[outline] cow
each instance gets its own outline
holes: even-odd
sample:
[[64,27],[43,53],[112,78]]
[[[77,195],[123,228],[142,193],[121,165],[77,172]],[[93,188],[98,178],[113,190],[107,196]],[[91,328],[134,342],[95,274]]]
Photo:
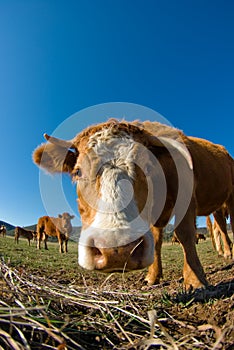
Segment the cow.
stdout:
[[[206,240],[206,238],[204,234],[200,233],[196,232],[198,233],[195,233],[195,241],[197,245],[199,242],[199,240]],[[179,239],[177,237],[175,231],[172,236],[171,243],[172,241],[172,244],[176,243],[180,243]]]
[[60,253],[64,253],[64,250],[67,254],[67,246],[69,235],[72,231],[71,221],[75,216],[68,213],[58,214],[58,217],[43,216],[38,219],[37,228],[37,248],[41,250],[41,242],[43,239],[44,243],[45,249],[48,250],[47,242],[48,236],[57,237],[59,244],[59,249]]
[[214,219],[213,226],[210,216],[207,216],[206,220],[207,228],[210,233],[211,238],[214,249],[217,251],[219,256],[224,256],[225,259],[231,259],[232,257],[232,248],[233,244],[230,239],[227,231],[227,227],[226,220],[227,220],[229,216],[228,209],[226,205],[223,205],[221,208],[213,213]]
[[195,137],[187,136],[180,130],[157,122],[121,121],[111,119],[106,122],[90,126],[77,134],[73,139],[68,141],[44,134],[47,143],[41,145],[33,152],[33,159],[36,164],[50,173],[69,173],[73,181],[77,183],[78,207],[81,216],[82,226],[78,249],[79,263],[83,268],[105,272],[122,271],[130,271],[149,267],[145,280],[151,285],[159,282],[162,275],[161,250],[163,229],[173,216],[175,217],[175,231],[183,249],[184,259],[183,276],[186,289],[207,287],[208,283],[196,250],[194,221],[197,216],[206,216],[218,209],[226,202],[230,215],[234,220],[234,160],[223,146]]
[[0,236],[1,234],[4,238],[6,235],[6,226],[5,225],[1,225],[0,230]]
[[204,240],[205,242],[206,238],[205,235],[201,233],[199,233],[197,232],[195,236],[196,242],[197,245],[199,242],[199,240]]
[[171,243],[173,244],[177,243],[181,243],[180,242],[177,237],[175,233],[174,231],[171,239]]
[[30,245],[30,241],[32,240],[36,240],[37,235],[36,231],[28,230],[25,229],[21,227],[17,226],[15,228],[15,234],[14,239],[15,237],[15,241],[18,245],[19,241],[19,238],[20,236],[26,238],[28,241],[29,247]]

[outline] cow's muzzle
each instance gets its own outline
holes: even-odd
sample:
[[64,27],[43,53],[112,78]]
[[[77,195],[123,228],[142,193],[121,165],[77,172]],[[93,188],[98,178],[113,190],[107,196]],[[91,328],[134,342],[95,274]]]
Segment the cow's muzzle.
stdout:
[[106,248],[98,247],[95,245],[95,241],[91,246],[82,246],[82,244],[79,244],[79,264],[83,267],[90,270],[98,270],[104,272],[112,272],[117,271],[119,272],[137,270],[142,269],[152,264],[154,259],[154,243],[151,231],[147,233],[133,242],[123,246]]

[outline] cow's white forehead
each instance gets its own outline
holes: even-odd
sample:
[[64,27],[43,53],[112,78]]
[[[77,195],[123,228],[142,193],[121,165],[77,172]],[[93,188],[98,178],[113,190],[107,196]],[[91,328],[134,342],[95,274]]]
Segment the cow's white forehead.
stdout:
[[130,177],[134,176],[133,171],[134,173],[133,166],[135,153],[134,151],[134,147],[136,144],[132,137],[125,132],[121,132],[117,134],[111,129],[104,129],[98,132],[91,136],[87,146],[94,151],[101,159],[103,164],[110,162],[114,165],[119,168],[123,168],[127,169]]
[[105,151],[109,151],[113,150],[115,151],[121,146],[124,148],[128,148],[134,146],[135,142],[130,135],[125,132],[119,132],[118,134],[115,132],[110,128],[108,129],[104,129],[100,131],[97,132],[91,136],[88,143],[88,147],[94,149],[97,154],[101,154],[105,152]]
[[116,132],[111,126],[107,128],[104,128],[98,131],[91,136],[90,135],[89,143],[88,143],[90,147],[92,147],[96,145],[98,143],[109,142],[114,139],[119,139],[123,138],[127,139],[132,139],[132,137],[124,131],[120,131]]

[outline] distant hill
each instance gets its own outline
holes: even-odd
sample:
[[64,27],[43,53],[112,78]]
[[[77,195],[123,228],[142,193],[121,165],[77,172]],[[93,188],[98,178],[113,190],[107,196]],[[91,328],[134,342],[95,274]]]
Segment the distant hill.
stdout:
[[76,242],[78,242],[80,236],[81,228],[82,227],[75,226],[74,228],[73,226],[73,230],[71,234],[70,235],[70,239]]
[[12,230],[16,227],[4,221],[1,221],[0,219],[0,227],[2,225],[6,226],[6,229],[7,231]]

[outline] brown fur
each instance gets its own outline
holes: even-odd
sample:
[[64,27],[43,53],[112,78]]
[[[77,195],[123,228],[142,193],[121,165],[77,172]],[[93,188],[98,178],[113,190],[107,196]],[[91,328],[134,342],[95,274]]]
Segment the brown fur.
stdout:
[[67,213],[63,213],[63,214],[56,218],[47,216],[40,217],[38,220],[37,229],[37,248],[40,249],[41,241],[44,240],[45,249],[49,250],[48,249],[47,242],[48,236],[55,237],[57,237],[59,243],[60,253],[63,253],[65,247],[65,252],[67,252],[67,245],[69,237],[69,235],[72,231],[72,226],[70,222],[74,217]]
[[[166,148],[159,137],[167,137],[185,145],[192,159],[193,164],[194,188],[191,200],[188,209],[181,222],[177,223],[175,232],[182,245],[184,253],[184,268],[183,272],[185,286],[195,288],[208,285],[196,251],[195,240],[195,219],[197,215],[207,215],[218,210],[225,202],[230,213],[234,226],[234,161],[223,146],[216,145],[206,140],[186,136],[179,130],[158,123],[144,122],[118,122],[112,119],[111,121],[87,128],[71,140],[72,146],[67,149],[54,144],[41,145],[34,153],[34,159],[35,163],[51,172],[68,172],[76,178],[76,173],[80,165],[85,175],[90,181],[80,181],[78,186],[79,206],[81,217],[85,217],[84,223],[88,225],[92,222],[95,214],[95,209],[91,208],[82,197],[81,193],[89,191],[90,197],[90,203],[95,203],[98,197],[97,185],[98,177],[96,183],[89,177],[90,171],[97,160],[87,146],[91,136],[105,128],[111,128],[116,136],[126,133],[136,141],[147,147],[157,159],[163,169],[168,190],[165,205],[156,222],[150,222],[157,234],[153,233],[155,244],[155,259],[149,270],[146,280],[151,284],[158,282],[162,274],[160,255],[162,240],[162,229],[170,219],[176,200],[178,188],[178,175],[173,159],[178,159],[184,164],[184,158],[176,147]],[[134,183],[135,197],[139,208],[143,208],[146,200],[147,186],[145,177],[140,170],[136,168],[136,174]],[[187,169],[183,177],[184,191],[186,196],[188,175],[191,169]],[[85,168],[83,162],[84,156],[88,151],[90,164]],[[157,169],[153,168],[150,175],[153,180],[158,179]],[[108,253],[104,258],[110,262],[112,252],[108,248]],[[157,210],[157,205],[161,198],[157,198],[153,206],[153,210]],[[128,266],[131,270],[131,256],[129,256]],[[135,253],[135,257],[141,258],[141,254]],[[150,166],[152,161],[144,159]],[[108,271],[112,270],[109,264]],[[170,151],[174,152],[172,157]],[[104,255],[106,251],[100,253]],[[114,262],[112,266],[114,271]]]
[[15,241],[18,245],[19,241],[19,237],[23,237],[27,239],[28,241],[29,247],[30,245],[30,241],[32,240],[36,240],[37,233],[34,231],[29,230],[25,230],[24,228],[17,226],[15,228]]

